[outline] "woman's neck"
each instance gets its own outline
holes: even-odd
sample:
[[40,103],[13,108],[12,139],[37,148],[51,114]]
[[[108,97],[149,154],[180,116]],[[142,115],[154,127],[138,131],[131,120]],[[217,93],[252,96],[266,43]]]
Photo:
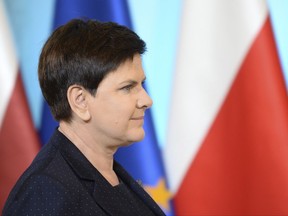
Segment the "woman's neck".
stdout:
[[110,148],[100,143],[96,143],[90,137],[86,130],[76,127],[72,124],[64,122],[60,122],[60,126],[59,126],[58,130],[68,138],[82,153],[88,160],[104,177],[112,186],[118,185],[119,181],[117,176],[113,169],[114,154],[118,148]]

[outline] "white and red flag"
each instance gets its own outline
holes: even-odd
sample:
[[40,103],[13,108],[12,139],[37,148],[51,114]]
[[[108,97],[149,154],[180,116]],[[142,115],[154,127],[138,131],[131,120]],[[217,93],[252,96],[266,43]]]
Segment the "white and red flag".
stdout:
[[6,199],[15,182],[32,161],[40,147],[37,135],[32,122],[19,70],[18,62],[12,40],[12,35],[10,32],[8,23],[3,3],[3,1],[0,1],[0,161],[0,212],[1,212]]
[[167,171],[174,197],[176,215],[288,215],[288,107],[287,92],[277,53],[272,31],[269,15],[265,1],[257,0],[237,0],[233,1],[225,0],[212,1],[202,0],[186,0],[183,6],[183,14],[174,82],[168,136],[168,143],[164,153]]

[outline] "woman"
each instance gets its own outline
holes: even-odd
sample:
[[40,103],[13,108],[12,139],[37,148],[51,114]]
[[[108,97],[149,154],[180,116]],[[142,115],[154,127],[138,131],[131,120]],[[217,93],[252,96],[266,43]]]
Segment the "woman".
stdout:
[[3,211],[3,215],[135,215],[165,215],[152,199],[112,157],[118,148],[143,139],[144,135],[143,125],[145,110],[151,107],[152,102],[142,85],[145,80],[145,75],[142,67],[141,56],[145,51],[145,43],[133,32],[127,28],[113,23],[102,23],[95,21],[73,20],[55,30],[44,46],[40,56],[38,72],[40,85],[44,96],[50,107],[55,119],[59,121],[59,127],[55,131],[49,142],[41,150],[31,165],[20,178],[10,194]]

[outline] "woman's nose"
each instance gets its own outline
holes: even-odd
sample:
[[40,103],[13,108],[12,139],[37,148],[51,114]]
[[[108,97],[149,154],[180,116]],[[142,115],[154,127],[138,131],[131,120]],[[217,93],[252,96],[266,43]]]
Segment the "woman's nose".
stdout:
[[143,108],[147,109],[151,107],[153,103],[153,101],[148,94],[144,88],[143,89],[141,92],[137,101],[137,108]]

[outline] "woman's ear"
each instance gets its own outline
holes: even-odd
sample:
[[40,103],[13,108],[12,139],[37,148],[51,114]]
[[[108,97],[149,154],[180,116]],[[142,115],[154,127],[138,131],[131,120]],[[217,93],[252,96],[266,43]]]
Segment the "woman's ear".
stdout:
[[67,98],[72,111],[74,112],[74,114],[84,121],[89,121],[91,117],[88,107],[88,100],[89,94],[82,86],[76,85],[70,85],[67,91]]

